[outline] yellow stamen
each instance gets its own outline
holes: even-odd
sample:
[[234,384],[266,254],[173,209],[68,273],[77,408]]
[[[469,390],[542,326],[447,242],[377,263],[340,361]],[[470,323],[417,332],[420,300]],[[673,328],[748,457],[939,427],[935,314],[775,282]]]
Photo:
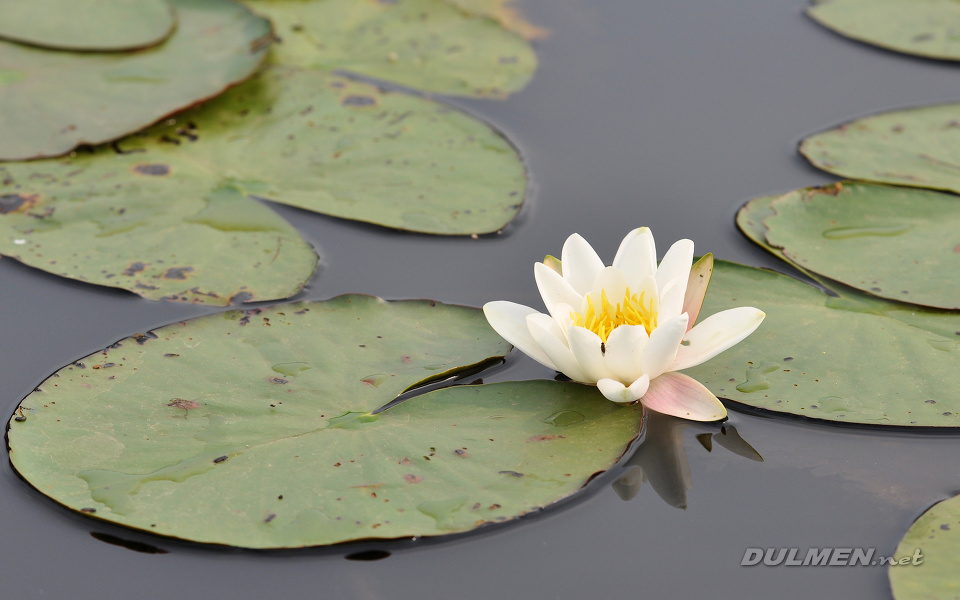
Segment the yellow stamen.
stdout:
[[649,335],[657,326],[657,314],[653,308],[653,297],[648,303],[644,303],[646,291],[638,294],[631,294],[629,287],[625,291],[623,302],[613,305],[608,301],[605,290],[602,289],[599,310],[594,304],[591,296],[587,295],[587,308],[583,315],[572,311],[570,315],[574,325],[583,327],[597,334],[604,344],[614,329],[622,325],[642,325]]

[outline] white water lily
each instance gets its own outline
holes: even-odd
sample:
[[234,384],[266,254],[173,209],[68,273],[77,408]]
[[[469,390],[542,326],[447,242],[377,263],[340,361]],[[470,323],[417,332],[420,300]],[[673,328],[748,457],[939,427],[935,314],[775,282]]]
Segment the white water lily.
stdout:
[[621,403],[642,402],[645,408],[691,420],[712,421],[726,417],[726,408],[707,388],[691,377],[674,372],[700,364],[741,341],[757,328],[766,314],[753,307],[741,307],[718,312],[695,325],[712,272],[713,260],[709,254],[693,265],[693,242],[686,239],[674,243],[657,267],[655,243],[649,228],[633,229],[623,240],[611,266],[605,266],[592,247],[578,234],[571,235],[564,244],[559,262],[551,256],[534,266],[535,279],[549,315],[510,301],[489,302],[482,308],[491,326],[510,343],[543,365],[559,371],[576,382],[595,385],[607,399]]

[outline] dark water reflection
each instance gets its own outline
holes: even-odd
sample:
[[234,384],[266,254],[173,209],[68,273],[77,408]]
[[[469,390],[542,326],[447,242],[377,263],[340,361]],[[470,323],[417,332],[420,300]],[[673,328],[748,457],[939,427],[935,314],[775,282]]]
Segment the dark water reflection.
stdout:
[[715,440],[718,446],[753,461],[762,462],[763,458],[754,448],[741,437],[733,425],[699,424],[650,411],[646,416],[643,438],[636,450],[622,465],[622,474],[610,485],[621,499],[627,501],[637,496],[643,483],[648,483],[662,500],[674,508],[687,509],[687,491],[691,489],[693,483],[684,443],[684,431],[690,429],[703,432],[695,433],[695,438],[706,452],[712,452]]
[[[313,215],[286,206],[277,209],[324,253],[323,266],[301,299],[319,299],[353,291],[391,298],[428,298],[476,306],[500,298],[539,307],[531,263],[559,250],[566,235],[577,230],[609,261],[623,235],[638,224],[652,227],[663,251],[675,238],[688,237],[719,258],[783,269],[777,261],[753,247],[733,229],[733,213],[749,197],[831,181],[798,158],[795,144],[804,135],[857,116],[902,106],[958,99],[959,66],[903,57],[846,41],[816,26],[800,14],[807,0],[519,0],[531,19],[554,33],[537,45],[542,67],[528,89],[504,102],[456,101],[507,132],[524,153],[535,181],[521,219],[502,234],[471,241],[401,234]],[[502,598],[889,598],[885,572],[879,567],[739,567],[746,547],[871,547],[888,556],[912,521],[930,505],[960,491],[960,440],[956,435],[874,431],[733,412],[728,423],[764,460],[746,460],[715,430],[692,425],[682,434],[662,432],[660,451],[646,450],[634,459],[649,481],[626,503],[608,486],[627,473],[611,472],[590,484],[585,498],[526,520],[446,543],[394,542],[297,553],[257,553],[196,546],[138,534],[69,513],[41,497],[14,474],[5,460],[0,468],[0,565],[4,598],[413,598],[477,599]],[[10,260],[0,260],[0,407],[6,415],[51,371],[130,334],[216,310],[156,303],[32,272]],[[485,382],[554,376],[524,357],[511,357],[503,368],[482,375]],[[144,554],[92,538],[90,530],[168,550],[168,554]],[[343,556],[372,550],[392,553],[382,561],[347,561]]]

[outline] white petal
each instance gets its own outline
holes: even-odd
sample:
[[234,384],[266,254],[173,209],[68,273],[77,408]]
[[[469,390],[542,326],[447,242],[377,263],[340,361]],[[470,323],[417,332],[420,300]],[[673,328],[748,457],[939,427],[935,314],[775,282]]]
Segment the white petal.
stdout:
[[630,232],[622,241],[612,264],[623,272],[631,284],[631,288],[639,284],[643,279],[656,273],[656,250],[653,236],[649,228],[641,227]]
[[562,330],[565,340],[566,338],[567,332],[573,324],[571,314],[575,312],[575,309],[570,305],[563,303],[558,303],[555,307],[556,313],[553,317],[554,320]]
[[515,303],[504,301],[495,301],[484,304],[483,311],[491,327],[502,337],[515,346],[522,352],[542,364],[552,369],[557,368],[532,337],[527,326],[527,316],[534,314],[542,314],[531,308]]
[[649,377],[644,375],[630,385],[626,386],[620,382],[612,379],[602,379],[597,382],[597,387],[608,400],[619,403],[628,403],[638,401],[646,392],[650,382]]
[[535,273],[535,279],[540,293],[546,307],[552,316],[557,317],[557,305],[562,304],[579,307],[582,303],[583,297],[575,291],[563,277],[555,271],[542,263],[536,263],[534,267]]
[[727,411],[720,401],[705,387],[701,383],[690,377],[679,373],[666,373],[651,381],[649,388],[642,398],[642,404],[648,409],[686,419],[698,421],[715,421],[727,417]]
[[657,328],[651,333],[649,342],[644,349],[641,359],[642,371],[649,376],[652,380],[671,367],[676,357],[688,323],[688,316],[684,314],[664,323],[659,323]]
[[602,343],[600,337],[590,330],[577,326],[568,328],[567,337],[571,351],[591,383],[604,378],[612,378],[612,373],[605,367],[603,353],[601,349]]
[[649,276],[640,281],[636,290],[631,285],[631,294],[644,295],[644,305],[650,305],[650,309],[653,314],[658,314],[660,311],[660,294],[653,276]]
[[619,403],[628,403],[636,401],[638,398],[633,397],[627,387],[622,383],[613,379],[600,379],[597,383],[598,389],[608,400]]
[[637,398],[641,398],[645,395],[649,388],[651,381],[648,375],[644,374],[630,385],[628,388]]
[[[657,269],[655,277],[658,289],[664,291],[667,285],[678,279],[685,290],[692,263],[694,248],[693,242],[688,239],[681,239],[673,244],[664,257]],[[681,293],[681,298],[685,295]]]
[[714,314],[692,328],[686,335],[673,364],[669,370],[681,370],[700,364],[738,343],[752,333],[761,323],[766,314],[753,307],[738,307]]
[[712,253],[708,253],[695,263],[691,269],[681,312],[689,314],[688,330],[694,326],[703,303],[708,286],[712,276],[714,261]]
[[658,316],[658,321],[669,321],[681,315],[686,288],[686,280],[674,279],[666,284],[665,289],[660,290],[660,300]]
[[595,382],[586,376],[569,348],[557,323],[545,315],[534,315],[528,316],[527,325],[530,334],[538,345],[554,364],[556,369],[572,379],[584,383],[591,383]]
[[614,329],[608,337],[605,346],[606,350],[604,361],[609,371],[622,382],[631,382],[635,380],[642,374],[641,359],[642,353],[649,340],[648,335],[644,327],[639,325],[624,325]]
[[605,266],[589,243],[580,235],[575,233],[568,237],[564,244],[561,254],[563,276],[575,291],[582,295],[589,291],[596,277]]
[[599,303],[601,291],[605,291],[608,301],[614,304],[622,302],[627,288],[630,285],[628,280],[621,270],[615,267],[606,267],[597,275],[588,293],[592,296],[595,308],[599,308]]

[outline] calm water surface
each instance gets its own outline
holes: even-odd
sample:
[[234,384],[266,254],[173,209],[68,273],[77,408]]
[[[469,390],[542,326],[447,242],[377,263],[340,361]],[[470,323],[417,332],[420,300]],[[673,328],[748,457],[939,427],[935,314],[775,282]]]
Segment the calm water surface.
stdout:
[[[799,158],[794,149],[801,136],[855,117],[897,107],[959,99],[960,66],[902,57],[841,39],[802,16],[805,0],[520,0],[528,18],[552,31],[551,37],[536,44],[542,67],[528,89],[504,102],[459,101],[455,103],[500,127],[521,148],[533,177],[532,193],[520,220],[500,235],[478,240],[434,238],[396,233],[277,207],[324,255],[324,264],[301,299],[321,299],[353,291],[397,299],[420,297],[473,305],[500,298],[539,306],[531,264],[558,249],[573,230],[583,234],[608,261],[630,227],[650,225],[664,249],[676,238],[691,237],[700,251],[752,265],[784,268],[737,234],[732,221],[737,207],[750,197],[831,181]],[[945,434],[885,433],[732,412],[729,423],[764,459],[760,463],[726,449],[718,427],[655,421],[638,460],[651,480],[637,487],[609,486],[616,478],[639,479],[630,464],[593,483],[581,499],[518,522],[438,543],[426,541],[369,544],[331,550],[267,553],[200,548],[101,524],[64,511],[19,480],[5,460],[0,471],[0,572],[3,598],[431,598],[737,598],[889,598],[885,569],[878,567],[740,567],[746,547],[875,547],[878,554],[891,554],[903,533],[928,506],[960,491],[960,438]],[[0,269],[1,404],[5,415],[53,370],[130,334],[214,310],[144,301],[131,295],[73,284],[2,259]],[[552,373],[523,357],[515,357],[486,381],[551,377]],[[142,554],[102,541],[104,534],[158,547],[167,554]],[[345,560],[345,554],[370,550],[390,552],[389,558],[367,562]]]

